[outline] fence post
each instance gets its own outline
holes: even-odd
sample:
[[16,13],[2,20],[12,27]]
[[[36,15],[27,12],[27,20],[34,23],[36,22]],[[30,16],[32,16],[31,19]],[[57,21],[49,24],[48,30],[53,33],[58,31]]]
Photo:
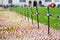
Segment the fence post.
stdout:
[[29,18],[28,15],[29,17],[28,9],[28,5],[27,8],[27,14],[28,21],[29,23]]
[[50,34],[50,16],[52,16],[50,13],[49,6],[47,6],[47,10],[48,22],[48,34]]
[[25,19],[26,21],[26,8],[24,6],[24,9]]
[[22,17],[23,15],[23,6],[22,8]]
[[24,19],[24,5],[22,8],[22,15]]
[[[23,9],[22,9],[23,7],[21,7],[21,13],[23,12]],[[21,15],[23,15],[21,14]]]
[[22,7],[18,8],[20,9],[20,13],[21,15],[21,9],[20,8]]
[[38,13],[39,15],[37,5],[36,6],[36,10],[37,22],[38,30],[39,28],[39,22]]
[[31,9],[30,11],[31,13],[32,25],[33,23],[33,17],[32,6],[30,7]]

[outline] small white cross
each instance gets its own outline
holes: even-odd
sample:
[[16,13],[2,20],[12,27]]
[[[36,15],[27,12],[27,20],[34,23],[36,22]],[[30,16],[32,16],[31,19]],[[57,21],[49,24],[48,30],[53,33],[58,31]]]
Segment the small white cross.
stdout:
[[49,16],[51,15],[47,13],[47,16]]
[[36,14],[38,14],[37,11]]

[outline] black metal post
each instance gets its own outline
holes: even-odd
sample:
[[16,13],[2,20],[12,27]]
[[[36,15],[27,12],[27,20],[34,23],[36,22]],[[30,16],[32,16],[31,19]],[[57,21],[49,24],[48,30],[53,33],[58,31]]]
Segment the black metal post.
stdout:
[[28,10],[28,6],[27,9],[27,13],[28,21],[29,23],[29,18],[28,15],[29,17]]
[[21,15],[22,13],[22,6],[21,8]]
[[22,11],[23,13],[22,14],[24,18],[24,14],[23,10],[24,12],[24,7],[22,7]]
[[23,9],[24,19],[26,19],[25,16],[25,7],[23,7]]
[[21,13],[21,9],[20,8],[22,7],[18,8],[20,9],[20,13]]
[[37,22],[38,30],[39,28],[39,22],[38,13],[38,9],[36,4],[36,10]]
[[[25,16],[27,17],[27,6],[25,10],[26,10]],[[26,17],[26,19],[27,19],[27,18]]]
[[21,13],[21,6],[20,8],[20,15]]
[[50,17],[48,15],[48,35],[50,32]]
[[50,16],[49,9],[49,5],[47,8],[48,12],[47,17],[48,15],[48,35],[50,32]]
[[22,8],[22,17],[23,15],[23,6]]
[[32,23],[33,25],[33,17],[32,6],[31,8],[31,15]]
[[26,21],[26,8],[24,7],[25,19]]

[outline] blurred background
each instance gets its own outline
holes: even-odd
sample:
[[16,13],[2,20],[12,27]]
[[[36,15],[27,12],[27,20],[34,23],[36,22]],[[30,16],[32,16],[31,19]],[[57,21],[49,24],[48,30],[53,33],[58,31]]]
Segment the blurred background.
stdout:
[[52,3],[53,3],[57,6],[55,7],[60,7],[60,0],[16,0],[18,1],[14,0],[0,0],[0,7],[5,6],[5,7],[9,7],[13,6],[11,7],[23,6],[34,6],[32,7],[36,6],[36,4],[40,7],[45,7],[51,4]]

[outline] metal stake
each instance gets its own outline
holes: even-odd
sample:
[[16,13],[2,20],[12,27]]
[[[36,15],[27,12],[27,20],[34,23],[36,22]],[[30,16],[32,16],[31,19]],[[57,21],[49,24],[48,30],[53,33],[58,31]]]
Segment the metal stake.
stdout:
[[50,18],[49,9],[49,5],[47,8],[48,12],[47,17],[48,15],[48,35],[50,32]]
[[32,23],[33,25],[33,15],[32,14],[33,14],[32,10],[32,6],[31,8],[31,15]]
[[27,9],[27,13],[28,21],[29,23],[29,18],[28,15],[29,17],[28,10],[28,6]]
[[24,7],[25,11],[24,9],[25,17],[25,21],[26,19],[26,9]]
[[37,22],[38,30],[39,28],[39,22],[38,13],[38,9],[36,5],[36,10]]

